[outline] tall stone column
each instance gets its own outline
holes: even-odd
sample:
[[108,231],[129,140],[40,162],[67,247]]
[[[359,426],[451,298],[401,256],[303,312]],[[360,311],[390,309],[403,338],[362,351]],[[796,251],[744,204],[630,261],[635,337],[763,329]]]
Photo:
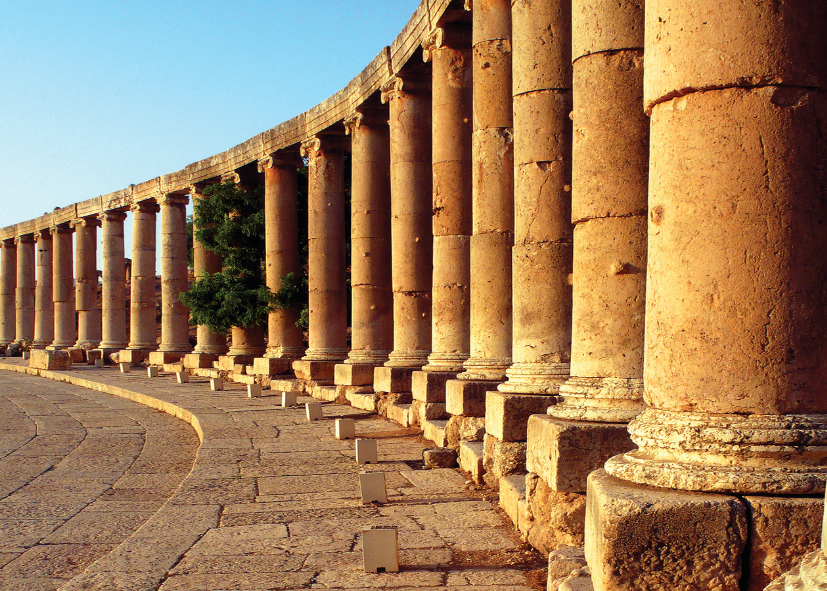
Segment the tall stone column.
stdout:
[[300,154],[308,159],[309,319],[309,346],[303,359],[292,362],[297,377],[305,379],[333,380],[334,365],[347,357],[347,328],[344,184],[344,147],[340,137],[316,136],[303,141]]
[[78,323],[78,339],[74,347],[84,349],[96,349],[101,341],[101,312],[98,301],[97,248],[97,229],[100,225],[100,221],[95,217],[79,218],[72,223],[76,230],[75,251],[75,267],[76,271],[75,294],[75,301]]
[[127,214],[121,211],[108,211],[101,214],[102,230],[102,340],[99,347],[104,351],[104,355],[123,349],[128,345],[126,326],[125,265],[124,224]]
[[[226,337],[210,331],[206,326],[198,325],[196,329],[196,345],[192,354],[208,356],[204,361],[209,361],[208,367],[212,367],[212,361],[215,356],[224,354],[227,350]],[[196,281],[205,274],[219,273],[222,269],[222,257],[208,250],[193,236],[193,270]],[[205,198],[203,194],[204,185],[200,183],[190,186],[190,194],[194,206],[199,201]],[[197,232],[199,228],[194,227],[192,231]],[[199,367],[203,364],[198,363]]]
[[52,227],[51,232],[53,243],[52,286],[52,298],[54,302],[54,339],[48,349],[63,349],[72,347],[76,342],[75,300],[73,266],[73,236],[74,230],[67,224]]
[[138,363],[145,359],[149,351],[153,351],[157,348],[156,323],[157,313],[156,290],[156,217],[161,208],[155,200],[146,200],[133,205],[131,209],[133,221],[131,282],[130,297],[130,341],[126,351],[121,351],[120,360]]
[[35,234],[36,246],[36,262],[37,271],[35,297],[35,319],[33,348],[44,349],[54,341],[55,323],[53,292],[53,239],[50,230],[44,230]]
[[192,350],[189,340],[188,310],[178,298],[180,293],[188,290],[187,248],[186,229],[186,213],[187,195],[167,194],[159,199],[161,212],[161,342],[156,352],[150,353],[150,363],[159,365],[180,360],[184,355]]
[[371,385],[374,379],[374,367],[386,362],[393,346],[394,320],[391,262],[391,212],[390,145],[387,110],[364,107],[345,121],[346,131],[351,137],[352,184],[351,189],[351,277],[352,323],[351,347],[349,358],[335,367],[335,381],[336,385],[355,386]]
[[17,282],[15,292],[16,321],[15,342],[34,341],[35,276],[35,240],[32,234],[16,237],[17,251]]
[[15,341],[16,333],[16,316],[15,293],[17,282],[17,246],[14,239],[2,240],[2,249],[0,249],[2,275],[0,275],[0,315],[0,346],[7,346]]
[[[596,588],[631,589],[643,585],[680,590],[692,588],[759,589],[770,562],[761,557],[777,555],[776,564],[788,559],[804,533],[819,529],[811,507],[821,507],[827,466],[827,399],[824,395],[827,259],[813,254],[827,251],[824,221],[827,216],[827,105],[823,31],[827,22],[825,3],[780,3],[770,10],[760,1],[704,3],[654,0],[646,3],[646,70],[644,106],[651,115],[651,156],[649,174],[649,241],[646,304],[645,396],[648,407],[628,427],[638,449],[612,459],[590,478],[587,554]],[[640,521],[646,511],[647,531],[620,549],[611,534]],[[771,537],[762,527],[781,511],[785,512],[783,533]],[[636,557],[632,570],[618,564],[630,554]],[[616,572],[624,568],[623,586],[617,586]],[[685,568],[689,558],[704,569]],[[662,510],[648,513],[654,498]],[[703,528],[682,528],[684,523],[705,524]],[[781,495],[813,495],[792,499]]]
[[415,408],[419,409],[421,425],[429,420],[445,418],[445,382],[456,377],[470,354],[470,239],[472,231],[472,165],[471,154],[472,132],[471,27],[466,25],[446,24],[428,33],[422,41],[424,60],[432,62],[432,176],[433,180],[432,203],[433,258],[432,321],[432,349],[423,372],[413,372],[411,385]]

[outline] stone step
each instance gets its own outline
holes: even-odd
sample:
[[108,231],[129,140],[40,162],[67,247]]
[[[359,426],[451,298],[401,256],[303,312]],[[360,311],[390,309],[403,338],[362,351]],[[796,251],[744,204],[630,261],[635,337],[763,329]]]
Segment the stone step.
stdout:
[[404,427],[410,427],[413,423],[413,419],[411,407],[411,404],[406,404],[390,403],[387,408],[387,418],[399,424]]
[[432,442],[436,447],[447,447],[446,427],[448,422],[447,420],[429,420],[427,419],[422,422],[423,434],[424,438]]
[[380,396],[374,392],[367,393],[355,392],[348,392],[345,396],[352,407],[375,413],[378,412],[379,402]]
[[500,478],[499,483],[499,504],[510,518],[516,529],[519,525],[520,501],[526,499],[526,486],[525,475],[513,475]]
[[459,457],[459,464],[462,469],[469,473],[474,481],[478,484],[484,484],[483,478],[485,471],[483,464],[483,454],[484,444],[481,442],[462,441],[460,444]]

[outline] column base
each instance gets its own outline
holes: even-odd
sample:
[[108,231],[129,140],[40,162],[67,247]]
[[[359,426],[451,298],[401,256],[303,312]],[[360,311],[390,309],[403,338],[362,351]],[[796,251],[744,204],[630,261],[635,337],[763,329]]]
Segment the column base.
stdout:
[[445,403],[445,390],[447,381],[456,379],[456,372],[441,372],[425,371],[423,367],[423,371],[414,371],[411,376],[411,388],[413,399],[426,403]]
[[389,354],[389,358],[385,365],[386,367],[399,368],[409,368],[420,369],[428,363],[429,350],[413,350],[411,351],[394,351]]
[[348,348],[310,348],[306,350],[305,356],[300,359],[304,361],[322,361],[338,363],[342,363],[348,355]]
[[241,373],[235,369],[239,366],[245,366],[252,365],[255,358],[249,355],[233,355],[229,353],[218,357],[218,370],[223,371]]
[[611,423],[627,423],[637,416],[645,407],[643,400],[643,380],[638,378],[582,377],[572,377],[559,387],[559,399],[558,404],[548,410],[548,414],[564,420],[589,421]]
[[184,353],[185,354],[191,353],[193,349],[188,343],[186,344],[175,343],[169,344],[162,343],[158,345],[157,351],[161,352],[170,353],[175,353],[179,354],[183,357]]
[[547,408],[555,402],[554,397],[534,394],[513,394],[490,390],[486,392],[485,407],[486,432],[502,441],[517,442],[525,442],[527,438],[527,424],[530,416],[541,413],[545,413]]
[[217,358],[218,356],[227,354],[227,346],[225,345],[222,346],[196,345],[194,349],[192,350],[192,354],[201,355],[211,355]]
[[178,362],[182,360],[186,353],[185,352],[163,351],[152,351],[148,353],[147,360],[150,365],[161,366]]
[[[524,491],[524,505],[517,507],[517,528],[525,539],[535,548],[544,553],[548,553],[560,548],[582,548],[585,542],[586,494],[562,492],[554,491],[540,476],[530,472],[526,475],[507,477],[504,481],[521,479]],[[501,501],[508,488],[501,483],[500,488]],[[516,512],[512,508],[509,514]]]
[[472,381],[457,379],[446,381],[446,411],[452,415],[479,417],[485,417],[485,401],[487,391],[495,390],[499,383],[490,381]]
[[570,363],[538,363],[516,362],[505,371],[508,380],[498,386],[498,391],[519,394],[535,394],[558,395],[560,387],[570,377]]
[[265,358],[282,358],[290,360],[300,359],[306,355],[306,348],[302,347],[274,347],[267,349],[264,355]]
[[418,368],[409,367],[385,366],[377,366],[374,371],[373,384],[374,391],[386,393],[411,393],[411,376]]
[[281,375],[290,373],[292,359],[283,358],[265,357],[258,357],[253,360],[253,375],[262,375],[266,376]]
[[344,362],[344,364],[365,365],[377,366],[386,364],[389,360],[390,351],[382,350],[377,351],[355,350],[351,349],[348,357]]
[[446,372],[456,374],[463,371],[463,367],[468,359],[468,355],[440,353],[432,352],[427,359],[428,364],[422,367],[422,371],[439,373]]
[[632,482],[682,490],[720,492],[740,494],[788,494],[792,495],[823,494],[827,477],[827,415],[733,415],[663,411],[649,408],[629,424],[629,433],[639,449],[610,459],[605,466],[609,474]]
[[464,365],[464,372],[458,374],[457,379],[461,380],[476,381],[488,381],[503,382],[506,378],[506,371],[512,364],[511,358],[488,358],[470,357]]
[[92,340],[88,340],[84,341],[78,341],[70,348],[86,350],[91,350],[95,349],[99,347],[100,341]]
[[41,349],[39,350],[44,350],[48,348],[51,343],[51,341],[45,342],[47,341],[35,341],[31,343],[30,348],[32,350]]
[[349,359],[344,363],[334,365],[334,383],[338,385],[353,386],[369,386],[373,384],[374,378],[374,370],[377,365],[364,363],[355,364]]
[[248,357],[251,359],[258,357],[262,357],[266,351],[265,347],[253,347],[242,346],[238,347],[230,347],[228,351],[224,354],[227,356]]
[[334,377],[334,368],[338,361],[332,360],[328,361],[324,360],[314,360],[302,359],[293,361],[292,368],[296,378],[305,380],[320,381],[332,381]]
[[[53,342],[45,348],[48,350],[59,350],[68,349],[74,346],[74,342],[67,342]],[[8,345],[0,345],[0,347],[6,346]]]

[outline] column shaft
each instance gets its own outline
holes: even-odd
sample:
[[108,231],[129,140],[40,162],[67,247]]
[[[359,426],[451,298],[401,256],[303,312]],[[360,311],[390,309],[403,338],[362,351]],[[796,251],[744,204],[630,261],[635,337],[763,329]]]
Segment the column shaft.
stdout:
[[15,342],[31,342],[34,338],[35,278],[35,243],[33,234],[17,237],[17,282],[15,291],[16,313],[16,328]]
[[79,348],[90,349],[97,348],[101,340],[101,316],[98,298],[97,249],[97,231],[100,221],[96,218],[82,218],[72,223],[76,228],[75,257],[76,282],[75,287],[75,302],[78,321],[78,339],[75,346]]
[[186,222],[186,207],[188,197],[169,193],[160,199],[161,211],[161,309],[162,313],[161,324],[161,341],[158,351],[173,353],[185,353],[192,350],[189,340],[188,310],[177,296],[188,289]]
[[130,300],[130,341],[127,349],[151,351],[157,349],[156,324],[157,313],[156,292],[156,216],[159,210],[158,204],[152,199],[135,204],[131,209],[133,218],[132,255]]
[[16,334],[16,316],[15,293],[17,281],[17,246],[13,239],[3,240],[0,252],[2,268],[2,275],[0,275],[0,327],[0,345],[6,346],[14,342]]
[[75,300],[73,266],[73,229],[67,225],[52,227],[51,232],[53,241],[52,296],[54,303],[54,340],[49,348],[60,349],[72,347],[77,339],[75,313]]
[[344,183],[344,163],[342,146],[337,144],[335,138],[315,137],[302,143],[302,155],[308,158],[308,183],[309,297],[309,347],[303,359],[309,361],[342,361],[347,355],[347,329]]
[[53,239],[49,229],[36,233],[36,248],[37,272],[35,298],[35,324],[33,348],[45,348],[53,343],[55,323],[53,292]]
[[504,380],[507,367],[511,366],[512,344],[512,248],[514,241],[514,174],[511,54],[511,0],[475,0],[473,4],[473,195],[473,232],[470,249],[471,263],[471,355],[464,365],[465,371],[458,378],[469,380]]
[[124,235],[124,223],[127,213],[118,211],[110,211],[101,214],[102,228],[102,336],[101,349],[121,350],[127,346],[128,342],[126,327],[126,306],[125,283],[126,279]]

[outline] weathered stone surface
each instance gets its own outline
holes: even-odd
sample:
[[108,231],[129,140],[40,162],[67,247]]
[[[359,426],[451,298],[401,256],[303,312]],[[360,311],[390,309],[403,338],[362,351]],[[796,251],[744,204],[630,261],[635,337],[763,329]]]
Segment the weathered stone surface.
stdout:
[[181,352],[158,351],[151,351],[148,355],[148,363],[151,365],[162,366],[166,364],[176,363],[182,359],[185,353]]
[[592,574],[595,591],[614,590],[637,590],[643,588],[685,590],[697,589],[738,590],[741,576],[741,554],[747,541],[748,531],[746,508],[737,497],[677,491],[637,485],[611,477],[601,469],[590,474],[588,485],[588,501],[586,521],[586,555]]
[[589,473],[602,467],[605,461],[611,457],[635,448],[625,424],[598,423],[559,420],[547,415],[532,415],[528,421],[526,460],[526,470],[538,474],[554,491],[584,493],[586,489],[586,481]]
[[499,491],[499,504],[510,518],[515,527],[519,529],[520,511],[520,502],[525,500],[526,490],[526,481],[524,475],[512,475],[500,479],[498,487]]
[[524,538],[536,548],[546,553],[558,548],[570,546],[582,546],[584,542],[586,502],[586,496],[582,494],[553,491],[545,481],[534,473],[525,474],[525,510],[520,512],[519,529]]
[[268,376],[286,374],[290,371],[290,360],[284,358],[258,357],[253,360],[252,367],[252,373],[258,375],[266,375]]
[[496,382],[457,380],[447,380],[446,385],[446,411],[451,414],[472,417],[485,417],[485,400],[487,392],[496,388]]
[[422,421],[421,425],[423,432],[423,437],[429,441],[440,447],[448,447],[448,441],[446,433],[447,420],[429,420],[427,419]]
[[485,472],[483,461],[483,443],[479,442],[462,441],[459,446],[459,464],[462,469],[469,473],[473,481],[482,485]]
[[445,428],[445,435],[448,441],[448,446],[454,448],[458,447],[462,441],[467,441],[482,442],[485,434],[485,419],[481,417],[452,416],[447,422]]
[[564,546],[550,552],[548,558],[548,578],[547,591],[557,591],[559,585],[574,572],[586,566],[585,554],[582,547]]
[[546,409],[554,403],[554,397],[550,396],[512,394],[496,391],[488,391],[486,395],[485,410],[485,427],[487,433],[503,441],[526,441],[527,433],[527,423],[530,416],[534,414],[545,413]]
[[71,368],[71,360],[68,351],[52,350],[32,350],[28,363],[29,367],[37,369],[50,370],[67,370]]
[[451,468],[456,466],[458,455],[456,451],[450,448],[431,448],[423,451],[423,458],[426,468]]
[[389,367],[379,366],[374,369],[373,382],[374,390],[378,392],[394,393],[411,392],[411,378],[414,368],[404,367]]
[[457,373],[446,372],[416,371],[412,373],[411,380],[411,389],[414,400],[418,400],[427,403],[445,403],[445,394],[446,382],[451,379],[455,379]]
[[309,380],[333,380],[336,362],[332,361],[306,360],[302,359],[293,361],[292,368],[295,375],[298,379]]
[[522,442],[514,442],[502,441],[486,432],[484,440],[484,463],[486,472],[489,477],[486,482],[496,490],[500,479],[506,476],[525,473],[526,444]]
[[347,385],[354,386],[373,385],[375,365],[365,364],[336,364],[334,368],[334,382],[338,385]]

